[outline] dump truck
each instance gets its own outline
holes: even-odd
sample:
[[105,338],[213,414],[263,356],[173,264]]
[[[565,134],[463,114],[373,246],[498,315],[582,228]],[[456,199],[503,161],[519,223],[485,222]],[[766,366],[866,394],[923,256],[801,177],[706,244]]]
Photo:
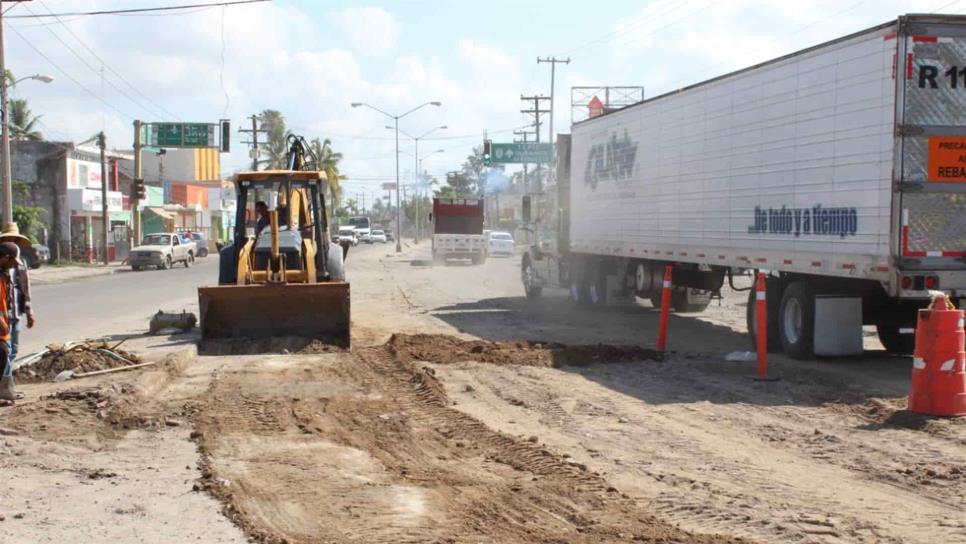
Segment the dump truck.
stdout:
[[[349,245],[331,242],[328,213],[325,204],[328,183],[324,172],[307,169],[304,154],[308,148],[299,137],[291,140],[290,169],[239,173],[235,177],[237,208],[232,242],[220,251],[219,286],[198,288],[202,340],[231,339],[251,340],[278,337],[300,337],[320,340],[337,346],[350,347],[350,292],[344,269],[344,259]],[[267,222],[255,216],[255,202],[264,202],[269,208]]]
[[473,264],[482,264],[487,258],[487,240],[483,233],[484,215],[484,200],[477,198],[433,198],[433,211],[428,216],[433,228],[432,241],[432,255],[434,263],[443,263],[448,259],[470,259]]
[[[917,310],[927,303],[930,291],[944,291],[963,307],[966,295],[966,17],[910,14],[872,28],[575,123],[557,142],[557,182],[523,205],[537,240],[521,259],[521,276],[527,296],[535,299],[547,286],[567,288],[576,304],[603,305],[610,299],[638,296],[659,301],[666,265],[672,265],[673,305],[679,311],[701,311],[736,272],[753,270],[767,272],[768,347],[796,358],[861,353],[863,325],[874,325],[887,351],[911,353]],[[747,330],[754,343],[754,291],[748,291]]]

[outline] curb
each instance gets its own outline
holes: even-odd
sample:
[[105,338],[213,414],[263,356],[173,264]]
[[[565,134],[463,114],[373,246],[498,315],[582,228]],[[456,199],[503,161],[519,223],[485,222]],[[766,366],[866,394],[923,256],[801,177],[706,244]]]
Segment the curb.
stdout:
[[82,274],[68,275],[65,277],[59,277],[45,278],[43,274],[32,273],[30,279],[31,285],[48,285],[59,284],[81,279],[100,276],[113,275],[117,270],[116,266],[107,269],[99,268],[93,268]]

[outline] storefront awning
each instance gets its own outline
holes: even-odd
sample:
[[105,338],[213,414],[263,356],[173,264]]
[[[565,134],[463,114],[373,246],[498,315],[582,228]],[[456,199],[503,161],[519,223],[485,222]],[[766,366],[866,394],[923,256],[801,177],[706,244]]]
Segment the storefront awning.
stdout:
[[156,207],[146,207],[144,211],[152,213],[161,218],[167,220],[171,220],[175,219],[175,215],[172,213],[167,211],[162,208]]

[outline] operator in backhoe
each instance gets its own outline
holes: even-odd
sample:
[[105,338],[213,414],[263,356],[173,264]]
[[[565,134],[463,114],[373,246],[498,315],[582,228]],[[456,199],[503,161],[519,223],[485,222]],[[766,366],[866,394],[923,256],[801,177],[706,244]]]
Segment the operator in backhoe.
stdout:
[[263,229],[269,226],[270,222],[269,206],[263,201],[258,201],[255,205],[255,211],[258,218],[256,223],[255,232],[256,238],[259,236]]

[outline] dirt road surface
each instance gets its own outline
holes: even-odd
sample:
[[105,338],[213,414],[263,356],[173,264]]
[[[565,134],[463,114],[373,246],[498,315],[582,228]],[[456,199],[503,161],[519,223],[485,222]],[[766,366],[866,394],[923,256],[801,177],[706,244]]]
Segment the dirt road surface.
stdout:
[[670,322],[670,355],[652,352],[657,317],[648,303],[594,310],[572,307],[562,292],[528,302],[518,281],[518,259],[491,259],[483,266],[430,267],[424,247],[398,254],[378,249],[349,255],[354,341],[352,352],[196,357],[177,340],[141,344],[150,355],[176,354],[150,370],[65,383],[23,385],[32,400],[0,415],[0,465],[13,483],[0,490],[0,528],[16,542],[112,539],[123,542],[245,541],[276,542],[630,542],[953,542],[966,540],[966,421],[923,418],[903,411],[910,361],[873,351],[860,358],[802,363],[773,356],[771,370],[780,382],[754,382],[752,363],[725,362],[725,353],[744,349],[744,293],[731,294],[700,317],[675,316]]

